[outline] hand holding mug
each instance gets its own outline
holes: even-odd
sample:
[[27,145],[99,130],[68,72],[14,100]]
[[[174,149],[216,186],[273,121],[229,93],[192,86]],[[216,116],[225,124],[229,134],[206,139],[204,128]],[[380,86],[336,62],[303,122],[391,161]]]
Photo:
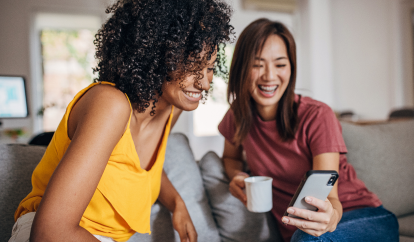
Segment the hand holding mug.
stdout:
[[248,173],[240,172],[234,176],[229,185],[229,190],[232,195],[237,198],[246,206],[247,204],[247,197],[243,190],[244,188],[245,190],[245,184],[244,179],[249,177]]

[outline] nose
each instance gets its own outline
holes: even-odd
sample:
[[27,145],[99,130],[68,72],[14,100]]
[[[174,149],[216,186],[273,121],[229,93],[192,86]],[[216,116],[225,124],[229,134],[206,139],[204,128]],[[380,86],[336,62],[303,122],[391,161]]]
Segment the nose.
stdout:
[[272,81],[276,79],[277,77],[277,71],[275,67],[271,64],[270,65],[266,65],[265,72],[263,75],[265,81]]
[[208,91],[210,89],[210,85],[212,81],[213,80],[209,80],[208,73],[207,74],[207,69],[204,69],[201,74],[203,74],[202,75],[201,79],[197,80],[195,83],[195,87],[198,89]]

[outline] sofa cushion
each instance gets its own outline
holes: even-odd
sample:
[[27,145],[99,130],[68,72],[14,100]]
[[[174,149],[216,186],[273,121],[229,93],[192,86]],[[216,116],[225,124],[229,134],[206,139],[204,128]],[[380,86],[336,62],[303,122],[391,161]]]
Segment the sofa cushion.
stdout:
[[[182,134],[176,133],[169,136],[165,160],[164,169],[168,177],[185,202],[198,235],[198,241],[219,242],[220,240],[219,234],[215,223],[212,214],[204,188],[199,168],[195,160],[191,149],[189,145],[187,137]],[[152,207],[151,216],[151,227],[152,235],[136,234],[128,241],[161,241],[166,242],[173,241],[180,242],[179,234],[172,228],[171,216],[170,212],[158,202]]]
[[413,214],[398,218],[399,227],[399,231],[400,235],[405,236],[413,237],[414,240],[414,214]]
[[383,124],[357,125],[342,121],[343,135],[348,151],[348,162],[354,166],[358,176],[366,185],[368,189],[377,194],[383,203],[384,207],[393,212],[397,217],[405,214],[414,213],[414,194],[411,188],[414,183],[414,121],[396,121]]
[[33,171],[44,154],[46,147],[40,146],[35,146],[20,144],[8,144],[6,145],[0,145],[0,241],[8,241],[11,235],[11,231],[14,224],[14,213],[22,199],[31,191],[31,176]]
[[213,152],[209,152],[200,159],[200,167],[205,187],[213,214],[218,227],[219,232],[223,242],[232,241],[248,242],[265,241],[282,241],[274,218],[270,212],[266,213],[255,213],[249,212],[243,204],[236,198],[231,195],[228,189],[229,182],[224,170],[221,159]]
[[414,237],[400,236],[399,241],[400,242],[414,242]]

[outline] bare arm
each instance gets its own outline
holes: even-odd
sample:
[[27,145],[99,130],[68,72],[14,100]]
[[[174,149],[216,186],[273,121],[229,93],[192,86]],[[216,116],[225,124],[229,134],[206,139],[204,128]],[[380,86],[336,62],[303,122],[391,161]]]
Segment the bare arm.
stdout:
[[[314,157],[313,162],[313,169],[316,170],[334,170],[338,172],[339,172],[339,153],[325,153]],[[342,205],[339,200],[338,189],[338,182],[336,182],[329,195],[328,194],[328,199],[332,205],[333,208],[336,216],[334,222],[336,223],[335,226],[336,228],[336,225],[341,219],[343,211],[342,206]]]
[[247,198],[242,189],[245,187],[244,180],[249,175],[244,172],[243,173],[244,163],[242,160],[242,147],[237,147],[227,140],[225,140],[224,150],[223,155],[223,161],[225,170],[230,182],[229,186],[229,190],[233,196],[237,198],[246,205]]
[[167,209],[173,213],[173,225],[175,229],[180,235],[181,242],[197,242],[197,234],[194,226],[185,204],[183,200],[170,181],[163,170],[162,176],[161,183],[161,188],[159,196],[159,200]]
[[184,203],[182,199],[174,187],[164,171],[163,171],[161,180],[162,188],[160,191],[159,197],[158,199],[169,211],[173,212],[177,205]]
[[[130,110],[128,102],[122,92],[111,87],[96,86],[87,92],[77,103],[73,109],[69,119],[69,130],[74,130],[72,140],[65,154],[61,160],[50,180],[36,214],[32,228],[30,241],[40,241],[44,242],[51,241],[98,241],[93,235],[79,225],[80,220],[95,191],[113,149],[123,134],[129,117]],[[69,138],[72,133],[69,131]]]
[[[163,170],[162,174],[160,194],[158,199],[169,211],[173,213],[173,225],[179,234],[181,241],[185,242],[186,241],[193,242],[197,242],[197,234],[185,204],[183,200],[172,184],[164,171]],[[172,122],[171,123],[171,130],[182,112],[182,110],[175,107],[174,109]]]

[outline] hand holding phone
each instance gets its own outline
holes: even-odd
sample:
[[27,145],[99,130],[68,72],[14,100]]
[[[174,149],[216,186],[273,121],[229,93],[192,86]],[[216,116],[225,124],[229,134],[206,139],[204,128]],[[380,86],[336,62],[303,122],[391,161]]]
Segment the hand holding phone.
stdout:
[[294,195],[285,214],[282,218],[282,222],[285,224],[294,226],[303,231],[313,236],[318,237],[327,232],[332,232],[335,230],[340,218],[340,215],[327,198],[339,176],[336,171],[318,171],[314,170],[308,172],[305,176]]
[[[305,175],[292,198],[290,203],[288,207],[291,207],[316,211],[317,208],[309,204],[304,199],[309,196],[325,201],[330,192],[333,187],[339,176],[337,172],[333,170],[309,170]],[[291,214],[286,211],[284,216],[297,217]]]

